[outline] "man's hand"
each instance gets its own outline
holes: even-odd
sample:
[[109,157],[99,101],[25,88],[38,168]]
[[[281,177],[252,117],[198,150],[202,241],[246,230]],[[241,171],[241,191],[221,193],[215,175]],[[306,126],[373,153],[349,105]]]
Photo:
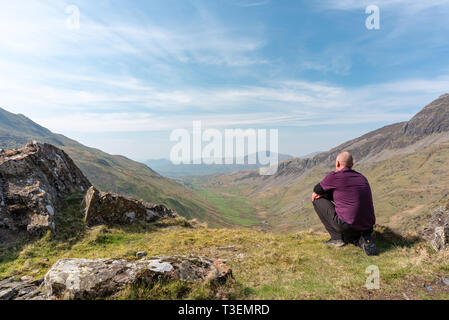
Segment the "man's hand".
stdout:
[[312,196],[312,202],[316,201],[315,200],[320,198],[324,196],[322,195],[320,195],[314,192]]

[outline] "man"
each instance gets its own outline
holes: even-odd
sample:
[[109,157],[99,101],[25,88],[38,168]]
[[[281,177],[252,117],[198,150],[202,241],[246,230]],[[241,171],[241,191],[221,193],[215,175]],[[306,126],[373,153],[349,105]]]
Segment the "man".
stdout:
[[336,158],[336,171],[328,174],[320,183],[315,186],[312,200],[315,210],[326,229],[330,233],[331,239],[323,244],[339,247],[352,243],[361,247],[367,255],[373,255],[377,254],[377,249],[371,238],[373,227],[376,221],[370,185],[365,177],[352,169],[354,163],[352,155],[348,152],[343,152]]

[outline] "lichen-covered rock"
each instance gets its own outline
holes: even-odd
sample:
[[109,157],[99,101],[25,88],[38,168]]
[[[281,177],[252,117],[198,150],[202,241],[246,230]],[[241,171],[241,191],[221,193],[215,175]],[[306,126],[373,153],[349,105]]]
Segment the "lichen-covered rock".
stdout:
[[133,199],[123,196],[117,194],[101,192],[92,187],[87,192],[84,200],[85,220],[89,226],[104,224],[128,224],[138,220],[142,221],[151,222],[161,219],[170,218],[176,218],[177,216],[176,212],[162,205],[157,205],[142,201]]
[[[154,257],[133,262],[122,259],[100,259],[96,260],[82,259],[66,259],[58,261],[46,274],[44,282],[46,294],[51,297],[70,299],[94,299],[107,297],[119,291],[132,284],[151,284],[159,280],[172,281],[177,280],[189,282],[201,282],[207,279],[220,281],[232,276],[232,272],[213,260],[207,258],[174,256],[169,257]],[[221,269],[216,268],[218,264]]]
[[0,152],[0,227],[14,230],[25,229],[32,233],[51,228],[55,230],[55,215],[57,215],[58,201],[63,197],[78,191],[85,191],[92,185],[65,152],[51,145],[33,142],[28,144],[24,148]]
[[437,210],[431,215],[429,223],[425,226],[424,231],[424,236],[430,243],[433,248],[437,251],[445,250],[449,248],[449,204],[445,207],[441,207]]

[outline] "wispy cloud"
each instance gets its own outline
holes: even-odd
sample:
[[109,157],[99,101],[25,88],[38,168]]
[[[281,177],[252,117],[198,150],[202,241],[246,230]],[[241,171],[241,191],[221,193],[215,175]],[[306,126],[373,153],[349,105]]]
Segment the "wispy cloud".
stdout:
[[[41,118],[37,115],[33,118],[55,131],[102,132],[159,131],[191,126],[192,121],[202,120],[207,126],[218,127],[244,126],[261,127],[273,126],[277,127],[292,126],[341,125],[368,123],[390,123],[407,120],[421,108],[439,95],[449,91],[449,76],[436,79],[418,79],[363,86],[349,89],[319,82],[299,81],[284,81],[276,83],[269,83],[265,86],[257,86],[224,90],[220,88],[201,90],[197,88],[187,88],[174,91],[161,91],[155,88],[145,90],[142,84],[135,85],[133,93],[124,98],[119,95],[98,94],[61,92],[57,97],[65,97],[64,105],[74,108],[82,100],[83,111],[74,111],[66,115],[60,114]],[[90,107],[101,102],[106,105],[115,106],[115,111],[91,112]],[[128,107],[120,107],[123,103],[145,106],[138,112],[127,112]],[[248,106],[244,112],[243,105]],[[35,90],[36,98],[39,90]],[[27,97],[34,97],[28,93]]]
[[401,8],[405,12],[415,12],[431,8],[435,8],[449,4],[449,0],[434,0],[430,1],[412,0],[347,0],[341,0],[337,1],[329,0],[319,0],[318,3],[328,8],[342,10],[354,10],[363,9],[370,5],[374,4],[379,6],[383,8],[390,8],[397,7]]
[[119,20],[116,16],[110,16],[107,20],[107,24],[90,18],[83,10],[80,30],[68,30],[65,26],[67,16],[62,5],[52,6],[45,2],[37,1],[29,1],[27,10],[23,10],[24,5],[16,2],[2,2],[2,11],[0,11],[0,50],[16,54],[31,54],[41,56],[115,56],[127,54],[137,56],[145,60],[166,62],[173,61],[181,63],[194,63],[231,66],[241,66],[266,63],[266,59],[258,57],[254,53],[264,45],[264,39],[243,35],[225,28],[177,28],[171,30],[155,25],[148,21],[137,25],[131,22]]
[[235,1],[231,1],[231,3],[237,6],[244,7],[253,7],[264,6],[270,3],[272,1],[270,0],[258,0],[260,1],[254,0],[233,0]]

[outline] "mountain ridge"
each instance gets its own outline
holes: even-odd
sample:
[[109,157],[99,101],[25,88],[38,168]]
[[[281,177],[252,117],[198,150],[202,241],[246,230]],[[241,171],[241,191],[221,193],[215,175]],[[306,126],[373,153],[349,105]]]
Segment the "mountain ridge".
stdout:
[[[300,159],[296,158],[296,165],[300,168],[309,169],[320,164],[332,165],[337,154],[345,150],[350,151],[359,163],[373,158],[373,155],[385,150],[403,148],[411,145],[416,142],[433,134],[445,133],[449,131],[449,116],[445,119],[438,119],[438,113],[444,111],[448,112],[449,108],[449,94],[444,94],[437,99],[426,106],[422,110],[409,120],[388,125],[367,133],[357,138],[348,141],[325,152],[320,153],[311,158],[305,159]],[[279,168],[278,174],[282,174],[282,170],[287,167],[284,162]]]

